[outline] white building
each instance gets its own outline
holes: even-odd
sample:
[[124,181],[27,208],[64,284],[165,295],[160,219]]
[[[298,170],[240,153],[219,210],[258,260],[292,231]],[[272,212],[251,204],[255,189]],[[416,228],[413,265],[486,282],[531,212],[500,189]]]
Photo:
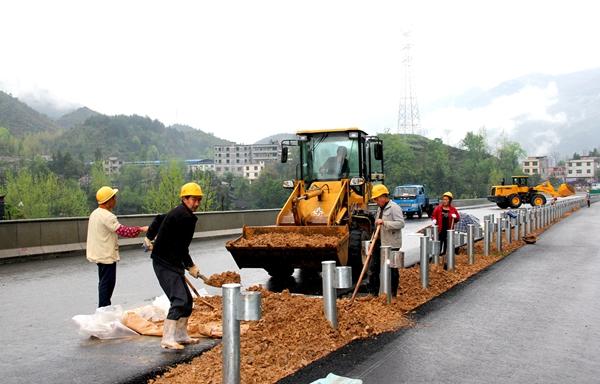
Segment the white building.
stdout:
[[118,159],[118,157],[108,157],[110,158],[104,160],[103,163],[103,169],[105,174],[110,175],[118,174],[124,162],[123,161]]
[[568,160],[566,164],[566,177],[569,178],[590,179],[590,180],[594,179],[596,172],[600,165],[599,158],[595,157],[589,157],[585,156],[577,159]]
[[215,170],[214,161],[210,159],[194,159],[192,160],[185,160],[186,165],[187,169],[187,172],[193,172],[200,171],[204,172],[209,171],[213,171]]
[[522,164],[522,168],[524,175],[540,175],[541,179],[546,179],[548,176],[549,165],[549,161],[547,156],[529,156],[524,160]]
[[223,145],[218,145],[214,146],[214,169],[217,174],[231,173],[252,180],[258,178],[266,163],[278,161],[281,150],[279,143],[272,143],[270,144],[259,144],[245,145],[241,144]]

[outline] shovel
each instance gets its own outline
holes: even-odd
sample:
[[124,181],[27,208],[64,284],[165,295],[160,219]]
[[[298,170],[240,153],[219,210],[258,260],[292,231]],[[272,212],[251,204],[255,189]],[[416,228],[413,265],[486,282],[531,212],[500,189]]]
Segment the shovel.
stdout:
[[204,300],[200,298],[200,295],[196,288],[194,287],[187,277],[184,277],[185,280],[188,285],[197,297],[199,301],[206,305],[212,309],[216,309],[213,305]]
[[352,305],[361,283],[368,268],[373,251],[376,241],[379,235],[381,225],[378,225],[376,230],[373,235],[371,239],[365,263],[364,264],[361,273],[357,282],[352,296],[349,305]]

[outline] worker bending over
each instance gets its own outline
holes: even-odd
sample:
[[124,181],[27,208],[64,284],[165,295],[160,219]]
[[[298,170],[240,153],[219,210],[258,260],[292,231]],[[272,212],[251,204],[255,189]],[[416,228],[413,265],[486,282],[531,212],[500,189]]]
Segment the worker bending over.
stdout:
[[161,343],[161,348],[178,350],[184,348],[184,345],[198,343],[198,339],[189,337],[187,330],[188,319],[192,312],[193,300],[185,279],[185,270],[188,270],[191,276],[198,278],[201,273],[189,254],[189,246],[194,235],[197,219],[194,213],[198,208],[203,196],[201,187],[194,182],[183,185],[180,192],[181,204],[174,208],[164,216],[154,243],[152,250],[153,267],[161,287],[170,301],[170,308],[164,323],[163,335]]

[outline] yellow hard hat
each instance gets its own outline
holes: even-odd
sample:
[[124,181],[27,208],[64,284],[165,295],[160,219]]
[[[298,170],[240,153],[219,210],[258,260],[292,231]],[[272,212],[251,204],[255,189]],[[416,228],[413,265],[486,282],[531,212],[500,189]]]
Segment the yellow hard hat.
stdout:
[[378,185],[373,186],[371,193],[371,199],[374,199],[380,196],[385,194],[389,194],[389,192],[385,185],[381,184],[376,184]]
[[203,193],[201,188],[198,184],[194,182],[184,184],[181,188],[180,195],[180,197],[191,196],[203,196]]
[[449,192],[445,192],[442,196],[442,197],[447,196],[451,199],[453,199],[453,195],[452,193],[448,191]]
[[107,186],[103,186],[97,191],[96,196],[96,197],[98,204],[102,204],[106,202],[112,198],[113,196],[117,194],[118,190],[119,189],[109,187]]

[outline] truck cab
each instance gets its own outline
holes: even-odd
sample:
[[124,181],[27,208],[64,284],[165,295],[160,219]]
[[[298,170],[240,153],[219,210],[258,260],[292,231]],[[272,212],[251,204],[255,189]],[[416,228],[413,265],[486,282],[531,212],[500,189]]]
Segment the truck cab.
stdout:
[[427,194],[424,186],[422,185],[410,184],[412,185],[401,185],[394,188],[393,195],[393,199],[402,209],[402,210],[408,218],[412,218],[416,214],[420,219],[425,212],[430,217],[434,208],[440,202],[436,199],[430,199]]

